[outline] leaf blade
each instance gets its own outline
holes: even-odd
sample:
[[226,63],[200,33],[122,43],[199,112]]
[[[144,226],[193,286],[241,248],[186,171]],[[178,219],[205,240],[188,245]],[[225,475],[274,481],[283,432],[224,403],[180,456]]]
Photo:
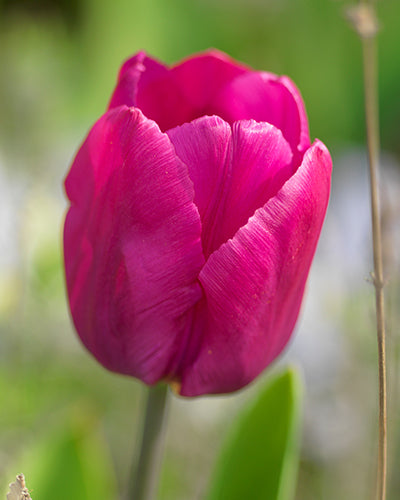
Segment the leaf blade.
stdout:
[[300,436],[301,395],[302,393],[300,379],[295,369],[290,368],[271,377],[250,406],[239,416],[223,446],[206,500],[221,500],[227,498],[231,500],[241,500],[246,497],[255,500],[290,500],[294,497]]

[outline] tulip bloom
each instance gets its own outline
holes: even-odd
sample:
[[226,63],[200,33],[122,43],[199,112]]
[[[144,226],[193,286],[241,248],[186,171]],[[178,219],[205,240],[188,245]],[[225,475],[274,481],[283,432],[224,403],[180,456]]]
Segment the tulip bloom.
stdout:
[[228,58],[225,54],[213,50],[190,58],[169,68],[140,52],[123,65],[108,110],[92,128],[77,155],[65,182],[66,191],[71,203],[65,222],[64,247],[67,289],[73,320],[82,342],[101,364],[113,371],[134,376],[151,385],[161,380],[176,384],[181,395],[187,396],[234,391],[248,384],[276,358],[290,338],[298,315],[307,277],[327,207],[330,189],[331,159],[326,147],[318,140],[311,144],[305,110],[300,94],[290,79],[251,69]]

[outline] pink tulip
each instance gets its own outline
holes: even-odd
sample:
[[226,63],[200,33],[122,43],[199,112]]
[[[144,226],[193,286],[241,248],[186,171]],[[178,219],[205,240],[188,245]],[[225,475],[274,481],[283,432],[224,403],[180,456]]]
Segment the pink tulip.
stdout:
[[150,385],[162,380],[173,383],[184,396],[231,392],[248,384],[276,358],[288,342],[298,316],[307,277],[327,207],[330,189],[331,159],[326,147],[318,140],[310,144],[306,113],[299,91],[288,78],[250,69],[228,58],[225,54],[212,50],[169,68],[140,52],[123,65],[108,110],[95,124],[78,152],[65,183],[71,205],[65,222],[64,241],[66,277],[70,306],[76,330],[87,349],[108,369],[136,377]]

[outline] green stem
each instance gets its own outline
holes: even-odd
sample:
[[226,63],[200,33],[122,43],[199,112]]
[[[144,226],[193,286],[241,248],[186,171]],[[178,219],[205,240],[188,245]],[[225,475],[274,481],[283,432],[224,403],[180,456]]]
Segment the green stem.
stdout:
[[155,498],[161,466],[166,425],[165,424],[168,406],[168,385],[160,384],[148,388],[147,402],[144,417],[141,441],[140,452],[136,465],[130,478],[126,500],[151,500]]

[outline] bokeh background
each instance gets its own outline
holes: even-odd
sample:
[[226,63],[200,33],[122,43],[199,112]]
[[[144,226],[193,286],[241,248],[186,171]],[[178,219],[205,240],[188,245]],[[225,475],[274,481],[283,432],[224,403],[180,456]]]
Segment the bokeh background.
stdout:
[[[18,472],[24,472],[36,499],[113,499],[127,480],[144,400],[143,388],[139,382],[104,371],[82,348],[73,331],[65,299],[61,251],[62,225],[66,204],[61,184],[74,154],[90,126],[105,111],[121,62],[140,48],[170,64],[190,54],[213,46],[256,68],[291,76],[302,92],[309,115],[311,135],[324,141],[332,152],[334,169],[332,198],[295,337],[279,364],[296,363],[304,374],[305,388],[303,439],[296,500],[348,500],[371,498],[375,474],[377,393],[373,287],[368,280],[371,264],[367,167],[365,151],[361,54],[360,42],[345,20],[347,2],[335,0],[43,0],[0,0],[0,492],[0,496]],[[400,459],[398,357],[399,294],[400,138],[400,4],[395,0],[379,1],[379,73],[383,171],[382,179],[389,336],[388,343],[390,411],[389,431],[390,477],[389,499],[400,499]],[[225,432],[235,415],[258,388],[262,380],[237,395],[189,400],[174,398],[172,402],[160,494],[162,500],[201,499]]]

